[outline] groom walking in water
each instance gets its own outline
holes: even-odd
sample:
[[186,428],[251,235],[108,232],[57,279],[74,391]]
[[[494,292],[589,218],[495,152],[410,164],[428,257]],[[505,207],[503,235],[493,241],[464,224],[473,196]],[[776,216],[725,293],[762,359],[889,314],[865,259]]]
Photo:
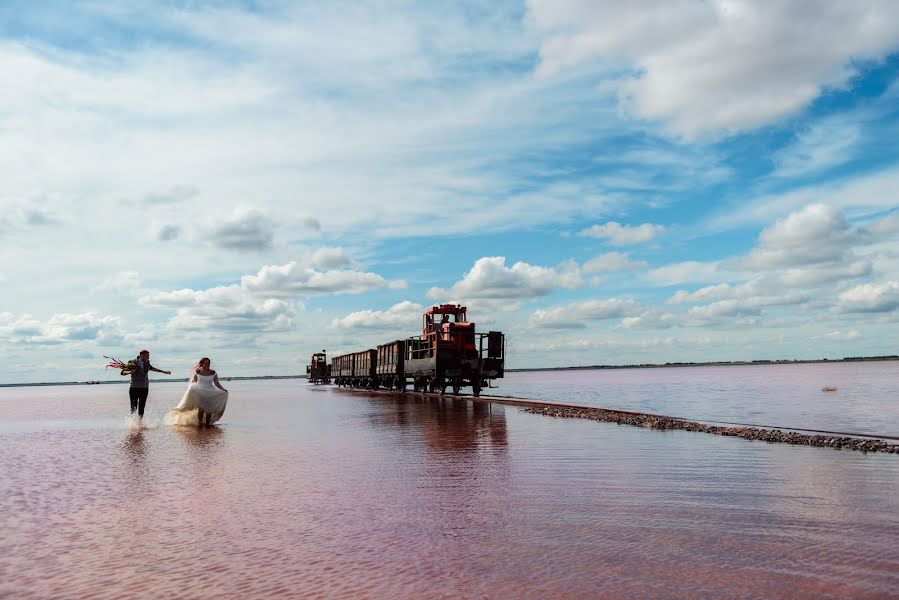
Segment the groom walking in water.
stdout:
[[131,382],[129,393],[131,412],[132,416],[137,409],[139,417],[142,419],[149,390],[149,379],[148,375],[150,371],[160,372],[166,374],[171,374],[170,371],[161,370],[152,366],[149,361],[150,351],[143,349],[134,361],[135,368],[129,370],[122,370],[121,375],[131,374]]

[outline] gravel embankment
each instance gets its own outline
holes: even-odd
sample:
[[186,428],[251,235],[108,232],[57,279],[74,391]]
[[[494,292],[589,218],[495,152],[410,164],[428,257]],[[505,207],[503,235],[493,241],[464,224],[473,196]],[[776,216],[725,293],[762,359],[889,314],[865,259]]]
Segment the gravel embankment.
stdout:
[[855,437],[844,437],[829,435],[812,435],[774,429],[766,429],[754,427],[730,427],[710,425],[691,421],[655,415],[615,411],[596,408],[579,408],[544,406],[523,408],[525,412],[563,418],[580,418],[662,430],[679,429],[769,442],[853,450],[865,452],[879,452],[899,454],[899,444],[892,444],[879,439],[870,439]]

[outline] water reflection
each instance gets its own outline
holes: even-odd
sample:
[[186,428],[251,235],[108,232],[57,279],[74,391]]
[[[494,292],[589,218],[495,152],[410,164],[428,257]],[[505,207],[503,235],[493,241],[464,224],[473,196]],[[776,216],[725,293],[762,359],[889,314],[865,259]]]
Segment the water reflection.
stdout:
[[174,426],[169,428],[183,443],[185,447],[191,450],[214,450],[224,444],[226,439],[226,433],[220,426],[206,427],[184,426]]
[[123,429],[120,387],[94,386],[107,395],[80,409],[97,416],[87,428],[79,412],[57,421],[63,425],[39,425],[32,404],[53,408],[50,402],[0,402],[0,422],[27,423],[27,430],[0,431],[0,514],[14,516],[0,521],[0,598],[243,597],[525,598],[664,597],[894,597],[899,586],[899,500],[899,462],[895,457],[756,443],[685,432],[660,432],[580,420],[549,419],[500,404],[409,394],[402,396],[301,387],[289,381],[234,382],[235,399],[224,427]]
[[410,429],[420,432],[426,450],[441,454],[446,452],[467,453],[489,450],[505,451],[507,446],[507,431],[504,407],[487,402],[475,402],[459,398],[438,398],[418,395],[406,394],[393,396],[373,395],[368,398],[379,401],[390,408],[373,415],[375,424]]
[[142,428],[130,428],[122,443],[123,450],[126,456],[131,459],[133,463],[138,464],[144,457],[146,449],[146,441],[144,436],[144,432]]

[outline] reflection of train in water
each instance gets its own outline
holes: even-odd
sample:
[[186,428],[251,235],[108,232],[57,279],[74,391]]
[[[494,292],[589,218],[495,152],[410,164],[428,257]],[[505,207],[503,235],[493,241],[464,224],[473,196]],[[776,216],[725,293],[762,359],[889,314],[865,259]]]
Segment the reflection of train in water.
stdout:
[[505,338],[502,332],[477,333],[474,324],[467,321],[465,306],[446,304],[427,309],[423,315],[422,335],[388,342],[380,345],[376,348],[334,357],[330,366],[330,375],[337,385],[370,389],[384,388],[404,391],[410,383],[415,391],[427,391],[444,393],[448,387],[457,395],[463,387],[471,387],[474,396],[479,396],[482,388],[488,387],[490,380],[504,377]]

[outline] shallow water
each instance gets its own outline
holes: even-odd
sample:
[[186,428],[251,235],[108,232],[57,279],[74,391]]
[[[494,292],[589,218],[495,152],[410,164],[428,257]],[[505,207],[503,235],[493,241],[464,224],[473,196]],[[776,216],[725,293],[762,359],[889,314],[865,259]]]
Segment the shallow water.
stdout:
[[[158,419],[177,402],[184,384],[152,383],[145,429],[129,427],[125,385],[0,389],[0,597],[348,597],[402,598],[693,597],[889,597],[899,588],[899,457],[761,443],[680,431],[663,432],[583,420],[552,419],[494,403],[342,391],[297,380],[230,382],[229,406],[218,428],[166,428]],[[532,387],[531,374],[513,374],[497,392]]]
[[[554,402],[563,402],[660,414],[694,420],[747,423],[773,427],[845,431],[899,436],[899,361],[884,361],[662,368],[549,371],[514,373],[489,392],[504,395],[519,395]],[[822,391],[826,387],[835,387],[836,391]]]

